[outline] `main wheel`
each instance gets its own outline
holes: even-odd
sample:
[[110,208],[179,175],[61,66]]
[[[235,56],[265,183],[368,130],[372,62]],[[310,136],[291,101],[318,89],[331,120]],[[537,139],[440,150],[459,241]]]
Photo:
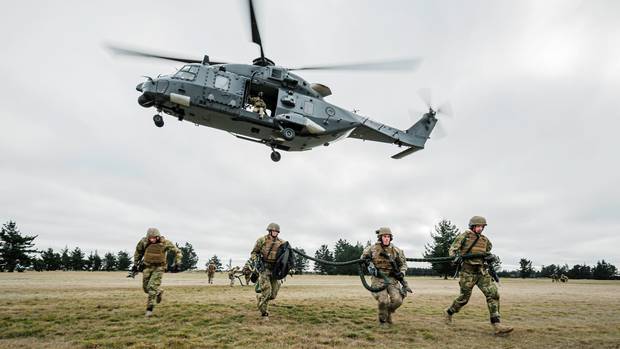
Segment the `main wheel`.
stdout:
[[162,127],[164,126],[164,122],[162,116],[158,114],[157,114],[153,116],[153,120],[156,126],[158,127]]
[[272,151],[271,156],[272,161],[276,162],[280,161],[281,157],[281,155],[280,153],[276,151]]
[[289,141],[293,140],[295,136],[295,132],[293,129],[289,128],[286,128],[281,131],[282,136],[288,141]]

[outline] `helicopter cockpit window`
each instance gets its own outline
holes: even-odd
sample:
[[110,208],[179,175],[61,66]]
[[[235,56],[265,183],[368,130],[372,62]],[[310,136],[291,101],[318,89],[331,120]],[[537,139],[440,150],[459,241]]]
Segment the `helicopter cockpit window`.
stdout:
[[173,77],[175,78],[179,78],[179,79],[191,81],[195,79],[199,69],[199,68],[200,67],[196,66],[187,65],[182,68],[176,73],[175,73]]
[[220,75],[216,75],[215,80],[214,86],[219,89],[226,90],[228,90],[229,89],[230,79],[227,77]]

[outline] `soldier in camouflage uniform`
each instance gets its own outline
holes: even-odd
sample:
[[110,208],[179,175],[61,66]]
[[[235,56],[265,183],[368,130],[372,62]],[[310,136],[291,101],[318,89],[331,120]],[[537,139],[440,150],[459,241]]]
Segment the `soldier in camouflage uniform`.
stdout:
[[249,98],[250,103],[253,107],[253,112],[259,113],[258,114],[261,119],[265,117],[266,104],[263,99],[263,92],[259,92],[257,96],[251,97]]
[[555,271],[551,276],[552,280],[552,284],[554,282],[559,282],[559,278],[560,279],[557,273]]
[[[401,291],[398,280],[403,278],[407,270],[406,258],[402,250],[392,244],[393,236],[390,228],[383,227],[375,231],[379,242],[366,248],[361,255],[361,259],[371,260],[375,267],[387,276],[390,283],[386,289],[382,291],[372,293],[373,297],[378,301],[378,318],[380,326],[386,326],[392,323],[392,314],[402,305],[406,292]],[[380,287],[384,285],[383,279],[373,275],[371,287]],[[395,270],[390,262],[390,258],[395,261],[399,268]]]
[[260,295],[257,295],[257,305],[263,319],[268,321],[268,302],[275,299],[280,287],[280,283],[276,278],[272,276],[272,270],[275,263],[278,249],[286,242],[278,237],[280,230],[280,226],[275,223],[270,223],[267,228],[268,234],[257,239],[254,247],[251,253],[251,261],[262,261],[264,268],[258,271],[259,275],[257,286],[260,291]]
[[155,303],[160,303],[163,295],[163,290],[160,289],[162,278],[166,265],[166,253],[170,251],[176,253],[175,263],[172,268],[172,272],[177,272],[182,258],[182,252],[170,241],[164,238],[156,228],[149,228],[145,237],[140,240],[137,245],[134,256],[134,266],[132,270],[137,272],[137,265],[142,261],[144,266],[143,275],[143,291],[148,294],[146,312],[144,316],[151,317]]
[[230,280],[230,287],[233,287],[235,278],[240,271],[240,268],[237,266],[235,266],[228,271],[228,276]]
[[251,260],[248,260],[245,264],[242,270],[242,275],[243,273],[246,283],[246,285],[250,285],[250,281],[252,272]]
[[208,283],[209,284],[213,284],[213,280],[216,269],[216,267],[214,263],[212,262],[210,262],[207,267]]
[[[497,287],[490,276],[482,258],[462,260],[459,283],[460,287],[460,294],[449,308],[445,310],[444,314],[445,322],[449,325],[452,321],[452,315],[456,313],[464,306],[468,303],[474,286],[478,286],[485,296],[490,316],[490,321],[494,329],[495,335],[502,335],[510,333],[513,329],[512,327],[504,326],[500,324],[500,299]],[[469,254],[487,253],[491,251],[492,245],[488,238],[481,234],[487,224],[485,217],[475,216],[469,220],[469,228],[457,237],[449,248],[449,256],[454,257]]]

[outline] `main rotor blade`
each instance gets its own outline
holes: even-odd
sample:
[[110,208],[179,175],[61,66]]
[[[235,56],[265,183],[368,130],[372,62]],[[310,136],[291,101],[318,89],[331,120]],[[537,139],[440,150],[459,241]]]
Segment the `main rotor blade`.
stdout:
[[361,71],[402,71],[413,70],[418,67],[422,60],[421,58],[407,58],[403,59],[393,60],[367,62],[323,65],[309,66],[290,68],[286,68],[289,70],[338,70]]
[[[149,52],[140,51],[121,47],[113,45],[107,44],[107,48],[116,54],[129,56],[151,58],[175,61],[179,62],[188,63],[201,63],[203,60],[180,57],[168,55]],[[209,64],[226,64],[225,62],[221,62],[209,61]]]
[[252,41],[257,44],[259,45],[261,54],[261,59],[264,59],[264,55],[262,43],[259,30],[257,23],[252,0],[248,0],[248,4],[250,13],[251,26],[252,36]]

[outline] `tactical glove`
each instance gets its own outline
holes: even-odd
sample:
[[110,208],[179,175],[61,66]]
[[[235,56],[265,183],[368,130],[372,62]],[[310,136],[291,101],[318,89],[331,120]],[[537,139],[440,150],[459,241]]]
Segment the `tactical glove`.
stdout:
[[404,278],[404,274],[403,273],[399,271],[398,273],[397,271],[394,275],[394,277],[398,280],[402,280]]

